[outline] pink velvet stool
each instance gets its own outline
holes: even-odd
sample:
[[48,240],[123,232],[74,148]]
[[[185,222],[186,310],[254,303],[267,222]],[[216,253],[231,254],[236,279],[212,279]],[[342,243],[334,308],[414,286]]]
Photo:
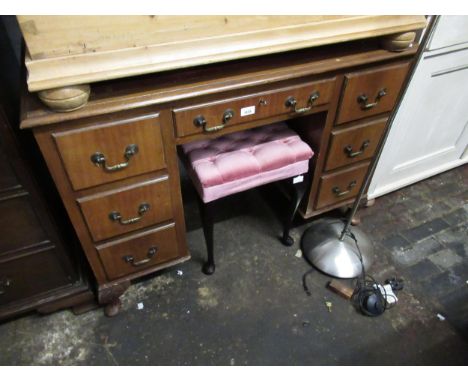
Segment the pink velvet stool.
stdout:
[[208,261],[204,264],[203,271],[207,274],[212,274],[215,269],[213,250],[213,202],[218,199],[266,184],[283,180],[287,180],[293,190],[293,194],[291,198],[291,207],[285,221],[282,239],[283,244],[292,245],[294,241],[289,235],[289,230],[305,190],[305,185],[303,174],[307,174],[309,161],[313,154],[311,148],[292,130],[284,123],[277,123],[257,128],[229,134],[210,140],[190,142],[182,146],[183,161],[187,168],[188,173],[201,199],[200,207],[206,243],[208,252]]

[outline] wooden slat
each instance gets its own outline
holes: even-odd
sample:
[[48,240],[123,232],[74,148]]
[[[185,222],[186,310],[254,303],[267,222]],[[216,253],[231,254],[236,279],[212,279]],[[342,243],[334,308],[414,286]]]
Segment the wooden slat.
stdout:
[[73,55],[125,49],[152,45],[177,44],[204,39],[211,40],[221,37],[234,36],[239,37],[246,34],[258,33],[263,30],[291,29],[291,25],[299,25],[314,23],[325,23],[353,18],[357,16],[218,16],[39,16],[18,16],[21,28],[25,37],[28,41],[28,50],[33,60]]
[[59,87],[100,81],[243,58],[385,35],[423,28],[426,24],[423,16],[105,16],[17,16],[28,50],[26,64],[28,71],[28,87],[31,92]]

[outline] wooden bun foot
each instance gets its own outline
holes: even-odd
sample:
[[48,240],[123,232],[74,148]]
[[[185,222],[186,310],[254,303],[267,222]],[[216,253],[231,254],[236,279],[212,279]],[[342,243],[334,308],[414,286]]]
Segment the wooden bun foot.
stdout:
[[81,108],[87,103],[90,93],[90,86],[87,84],[83,85],[74,85],[60,88],[45,90],[38,92],[39,99],[47,106],[54,111],[59,112],[70,112]]
[[111,317],[115,316],[120,312],[121,306],[121,300],[118,298],[109,303],[104,307],[104,312],[107,317]]
[[[352,209],[352,206],[350,205],[346,206],[344,206],[339,209],[345,219],[347,219]],[[351,220],[351,225],[356,226],[360,224],[361,224],[361,219],[359,215],[359,211],[357,211]]]
[[351,224],[352,226],[356,226],[361,224],[361,218],[355,214],[355,215],[351,220]]
[[411,47],[414,41],[416,36],[416,32],[407,32],[403,33],[400,33],[383,36],[380,39],[380,43],[383,48],[389,51],[394,51],[396,52],[403,51]]
[[98,288],[98,298],[99,304],[104,305],[104,312],[107,317],[112,317],[116,315],[120,312],[121,308],[121,303],[120,296],[127,290],[130,285],[130,281],[127,280],[125,281],[113,284],[100,286]]
[[365,205],[367,207],[371,207],[375,205],[375,199],[368,199]]

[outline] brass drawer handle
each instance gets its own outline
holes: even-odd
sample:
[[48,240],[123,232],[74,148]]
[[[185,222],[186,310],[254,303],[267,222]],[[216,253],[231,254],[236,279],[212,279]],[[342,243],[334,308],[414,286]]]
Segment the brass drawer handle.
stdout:
[[125,262],[130,264],[135,267],[138,267],[148,263],[156,254],[158,250],[159,249],[155,246],[151,247],[150,247],[147,253],[147,258],[142,260],[138,261],[135,262],[134,257],[130,255],[124,256],[123,259]]
[[370,142],[369,140],[365,140],[362,144],[360,150],[355,152],[354,153],[351,145],[347,145],[344,149],[345,152],[349,158],[353,158],[358,156],[364,153],[365,149],[369,146]]
[[13,280],[6,278],[1,280],[0,281],[0,295],[2,295],[6,293],[6,288],[10,287]]
[[146,212],[150,210],[150,204],[148,203],[141,203],[139,207],[138,212],[139,216],[127,219],[122,219],[120,212],[116,211],[112,211],[109,215],[109,219],[113,221],[117,221],[122,225],[127,225],[135,223],[141,220],[143,216]]
[[337,197],[341,197],[351,192],[352,189],[356,186],[357,182],[354,180],[349,183],[347,190],[343,191],[342,192],[338,186],[333,187],[332,191],[335,195]]
[[226,125],[234,116],[234,111],[231,109],[227,109],[223,114],[222,120],[223,124],[217,126],[209,127],[207,125],[206,118],[202,115],[200,115],[195,118],[193,122],[196,127],[201,127],[205,130],[204,131],[209,133],[218,131],[223,129]]
[[362,94],[358,96],[357,101],[361,106],[362,111],[363,110],[367,110],[377,106],[381,98],[388,94],[386,88],[382,88],[378,93],[373,103],[368,103],[368,97],[366,94]]
[[102,168],[106,171],[111,172],[117,171],[127,167],[129,165],[131,157],[137,154],[139,150],[138,145],[134,144],[129,144],[125,149],[124,156],[127,160],[125,162],[119,163],[111,166],[107,165],[105,155],[99,152],[94,153],[90,158],[93,163],[97,166]]
[[293,107],[295,113],[304,113],[311,110],[315,101],[319,98],[320,94],[317,90],[311,94],[311,95],[308,100],[307,106],[302,108],[297,108],[297,101],[295,97],[291,96],[286,99],[285,106],[288,107]]

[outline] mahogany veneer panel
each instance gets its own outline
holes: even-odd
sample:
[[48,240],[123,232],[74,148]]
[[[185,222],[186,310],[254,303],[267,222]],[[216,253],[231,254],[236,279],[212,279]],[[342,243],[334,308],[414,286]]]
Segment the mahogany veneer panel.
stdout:
[[[150,117],[141,118],[134,121],[105,124],[53,134],[59,152],[66,170],[74,189],[77,190],[157,170],[166,166],[159,123],[157,114]],[[94,153],[104,153],[107,165],[111,166],[117,164],[126,162],[125,153],[126,147],[135,143],[138,147],[138,152],[130,157],[128,167],[115,171],[108,171],[92,162],[91,158]]]
[[[339,203],[345,200],[351,199],[357,195],[366,174],[369,162],[367,162],[350,169],[344,170],[330,174],[326,174],[321,177],[318,195],[316,204],[316,208],[318,209],[335,204]],[[336,186],[340,192],[345,192],[348,190],[350,191],[340,197],[334,190]],[[351,188],[350,186],[354,181],[355,185]]]
[[[173,217],[170,187],[166,177],[149,181],[142,184],[138,184],[83,198],[78,200],[78,204],[83,212],[84,217],[90,232],[94,240],[98,241],[168,220]],[[111,212],[118,212],[124,220],[136,217],[141,217],[140,220],[134,223],[123,225],[118,221],[111,220],[109,216]],[[139,207],[143,204],[148,204],[149,210],[139,215]]]
[[[344,91],[337,119],[337,124],[339,124],[383,113],[392,110],[398,97],[409,68],[409,61],[401,64],[355,72],[345,75]],[[363,104],[358,101],[358,96],[364,95],[368,97],[368,103],[376,103],[374,107],[366,109],[363,108]],[[386,95],[377,100],[377,96],[381,90],[385,90]]]
[[[109,279],[115,279],[125,275],[128,275],[146,268],[154,267],[181,257],[178,247],[175,227],[174,223],[169,225],[159,228],[99,246],[97,248],[106,273]],[[125,260],[127,256],[132,256],[134,260],[130,261]],[[149,252],[154,249],[154,256]]]
[[[339,167],[346,166],[373,157],[373,156],[382,136],[386,126],[387,119],[374,122],[362,124],[350,128],[335,130],[331,132],[330,146],[325,167],[325,171],[333,170]],[[350,154],[347,149],[348,146],[352,149]]]
[[[294,97],[297,102],[297,108],[314,107],[326,104],[330,101],[334,85],[334,78],[312,82],[297,86],[276,89],[271,91],[254,94],[249,94],[244,96],[228,99],[217,100],[209,103],[192,105],[188,107],[174,110],[177,135],[180,137],[188,135],[204,133],[203,128],[195,125],[193,120],[198,116],[202,116],[205,118],[207,127],[217,126],[223,124],[223,113],[227,110],[232,110],[234,116],[225,125],[224,129],[228,130],[232,125],[254,121],[281,114],[294,114],[294,108],[289,107],[285,104],[289,97]],[[314,93],[318,93],[318,97],[310,106],[309,99]],[[246,115],[242,115],[242,109],[250,108],[252,112]]]

